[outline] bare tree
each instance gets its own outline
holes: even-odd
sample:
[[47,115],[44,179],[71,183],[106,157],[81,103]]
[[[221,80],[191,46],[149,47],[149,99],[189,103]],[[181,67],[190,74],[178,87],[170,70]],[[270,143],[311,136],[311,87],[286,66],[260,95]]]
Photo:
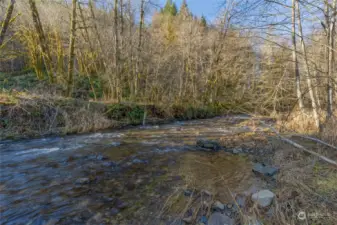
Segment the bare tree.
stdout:
[[310,96],[312,106],[312,110],[315,122],[317,128],[320,128],[320,122],[318,114],[318,110],[315,95],[314,97],[314,92],[311,78],[309,65],[308,60],[307,52],[304,40],[303,30],[302,28],[301,13],[299,4],[299,0],[295,0],[295,6],[297,10],[297,16],[298,26],[300,38],[303,53],[304,63],[305,61],[306,77],[308,87],[308,91]]
[[115,81],[115,95],[119,103],[121,100],[121,92],[120,81],[119,62],[120,57],[119,48],[119,43],[118,24],[118,0],[114,0],[114,24],[115,46],[114,45],[115,51],[115,58],[114,62],[115,76],[114,83]]
[[329,55],[328,62],[328,66],[329,64],[328,71],[328,85],[327,92],[328,90],[327,97],[328,101],[327,106],[327,116],[329,119],[332,115],[333,111],[333,77],[335,66],[335,52],[334,48],[335,44],[334,45],[335,39],[335,33],[336,13],[336,4],[337,0],[333,0],[331,12],[331,16],[329,31],[329,52],[328,57]]
[[0,47],[1,47],[4,41],[4,38],[10,23],[10,21],[12,17],[13,9],[14,11],[15,0],[11,0],[7,9],[6,13],[5,18],[2,24],[0,34]]
[[139,32],[137,50],[136,69],[136,73],[134,79],[134,95],[137,96],[138,90],[138,78],[140,74],[140,60],[142,48],[142,37],[143,33],[144,17],[144,8],[145,0],[141,0],[140,9],[140,15],[139,28]]
[[73,84],[74,80],[73,75],[74,77],[74,69],[75,53],[74,48],[75,50],[75,44],[76,24],[76,14],[77,4],[77,0],[72,0],[72,9],[71,24],[70,29],[69,48],[69,54],[68,71],[67,90],[66,94],[68,97],[71,96],[72,92]]
[[304,109],[303,100],[301,89],[300,74],[298,64],[297,52],[296,39],[296,5],[295,1],[297,0],[292,0],[292,43],[293,46],[292,55],[294,70],[296,81],[296,92],[300,110],[303,112]]
[[36,5],[35,0],[29,0],[29,3],[36,32],[37,32],[42,52],[42,55],[44,63],[50,82],[53,83],[55,82],[55,76],[53,70],[52,63],[52,59],[50,51],[45,34],[42,25],[38,11]]

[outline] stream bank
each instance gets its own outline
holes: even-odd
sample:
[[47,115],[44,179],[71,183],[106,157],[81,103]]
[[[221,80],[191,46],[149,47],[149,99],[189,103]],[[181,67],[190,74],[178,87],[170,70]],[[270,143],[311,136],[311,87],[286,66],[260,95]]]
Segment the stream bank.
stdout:
[[161,105],[153,104],[131,103],[127,102],[119,103],[92,101],[88,101],[79,99],[49,96],[34,95],[23,92],[15,92],[7,93],[0,93],[0,140],[15,140],[44,137],[95,132],[110,129],[117,129],[144,124],[153,125],[175,122],[173,121],[211,118],[235,111],[231,110],[232,106],[221,104],[208,105],[204,106],[196,105],[163,104]]

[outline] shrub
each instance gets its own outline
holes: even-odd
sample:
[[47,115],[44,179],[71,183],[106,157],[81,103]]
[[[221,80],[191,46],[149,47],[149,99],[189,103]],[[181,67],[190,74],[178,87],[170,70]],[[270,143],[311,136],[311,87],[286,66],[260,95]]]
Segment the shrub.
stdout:
[[144,113],[144,109],[142,107],[138,106],[133,106],[129,112],[127,113],[127,117],[130,123],[131,121],[131,124],[137,124],[141,123],[141,122],[143,119]]
[[129,111],[130,111],[130,107],[126,105],[120,104],[111,104],[107,106],[108,109],[106,113],[109,119],[122,120],[120,119],[126,118]]
[[136,105],[115,104],[114,104],[112,104],[108,106],[107,114],[108,118],[117,120],[121,120],[125,119],[132,124],[139,124],[143,120],[144,112],[144,108],[140,106]]

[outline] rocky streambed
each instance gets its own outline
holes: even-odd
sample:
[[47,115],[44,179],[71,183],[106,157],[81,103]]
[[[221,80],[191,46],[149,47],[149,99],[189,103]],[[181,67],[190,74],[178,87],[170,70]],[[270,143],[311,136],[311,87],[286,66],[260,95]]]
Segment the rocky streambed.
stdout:
[[[118,131],[62,137],[58,137],[15,142],[1,142],[0,206],[1,224],[122,224],[129,225],[188,224],[229,225],[242,223],[244,219],[249,224],[263,224],[264,219],[273,213],[272,205],[275,198],[273,191],[276,185],[276,175],[279,169],[270,163],[274,150],[266,138],[251,135],[264,129],[241,124],[247,117],[225,117],[212,119],[183,122],[177,122],[173,124],[130,128]],[[253,205],[264,210],[264,214],[259,217],[249,212]]]

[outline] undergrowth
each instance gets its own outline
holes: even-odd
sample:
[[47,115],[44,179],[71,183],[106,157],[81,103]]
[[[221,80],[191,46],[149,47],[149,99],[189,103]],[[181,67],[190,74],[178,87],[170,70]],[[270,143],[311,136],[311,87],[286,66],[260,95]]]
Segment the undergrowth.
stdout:
[[160,122],[171,121],[176,119],[181,120],[210,118],[219,115],[225,114],[227,110],[223,107],[215,106],[202,107],[189,105],[185,106],[177,104],[165,105],[126,103],[107,103],[55,96],[47,95],[43,96],[36,94],[28,94],[27,92],[15,90],[10,91],[2,89],[0,96],[0,139],[9,139],[27,137],[35,137],[53,134],[63,134],[89,132],[110,128],[114,128],[129,125],[141,125],[144,119],[147,124]]

